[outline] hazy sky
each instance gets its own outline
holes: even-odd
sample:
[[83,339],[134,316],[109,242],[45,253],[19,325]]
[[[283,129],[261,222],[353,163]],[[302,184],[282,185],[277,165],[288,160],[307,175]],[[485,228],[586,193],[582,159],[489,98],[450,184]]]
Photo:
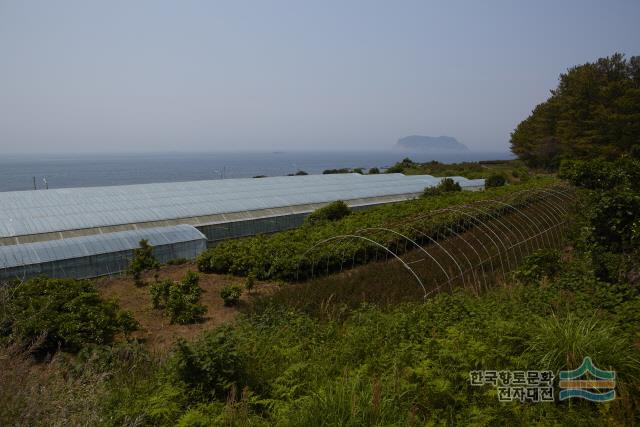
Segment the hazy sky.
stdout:
[[440,1],[227,1],[58,1],[0,0],[0,151],[6,152],[133,151],[166,150],[386,149],[400,137],[413,134],[454,136],[474,150],[507,150],[510,131],[555,87],[559,73],[572,66],[620,51],[630,56],[640,54],[640,1]]

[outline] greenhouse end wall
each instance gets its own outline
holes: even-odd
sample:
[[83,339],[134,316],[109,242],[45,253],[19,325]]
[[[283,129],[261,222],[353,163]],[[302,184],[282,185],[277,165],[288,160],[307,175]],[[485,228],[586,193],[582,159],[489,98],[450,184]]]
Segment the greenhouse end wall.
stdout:
[[[112,252],[59,260],[48,262],[13,267],[0,270],[0,280],[26,279],[40,275],[57,278],[89,278],[122,273],[126,270],[133,255],[133,249],[122,251]],[[157,260],[162,263],[181,258],[188,259],[194,259],[206,249],[206,239],[153,246],[154,254]]]

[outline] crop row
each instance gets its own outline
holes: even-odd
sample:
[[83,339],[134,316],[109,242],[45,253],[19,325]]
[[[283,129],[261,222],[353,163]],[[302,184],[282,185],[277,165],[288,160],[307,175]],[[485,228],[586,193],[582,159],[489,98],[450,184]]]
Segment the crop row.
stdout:
[[[316,260],[322,259],[322,266],[329,271],[339,271],[346,258],[353,265],[364,264],[378,258],[377,245],[365,240],[355,239],[340,241],[339,245],[321,245],[309,251],[317,242],[337,236],[351,234],[366,228],[383,227],[391,229],[398,233],[381,232],[376,234],[375,241],[399,254],[407,249],[406,240],[397,233],[420,242],[432,237],[439,238],[443,229],[459,231],[476,225],[468,219],[468,214],[456,211],[455,207],[482,200],[503,199],[520,194],[514,203],[525,204],[540,197],[540,193],[530,192],[518,193],[523,190],[547,187],[554,184],[554,180],[545,178],[533,180],[525,184],[502,187],[480,192],[457,192],[374,207],[353,213],[338,221],[306,224],[299,228],[284,232],[226,241],[202,254],[198,260],[198,267],[202,272],[225,273],[243,276],[253,273],[260,280],[303,280],[311,276]],[[488,204],[482,208],[484,213],[475,213],[478,218],[499,215],[505,210],[505,204]],[[445,208],[454,208],[454,210],[417,220],[424,214]]]

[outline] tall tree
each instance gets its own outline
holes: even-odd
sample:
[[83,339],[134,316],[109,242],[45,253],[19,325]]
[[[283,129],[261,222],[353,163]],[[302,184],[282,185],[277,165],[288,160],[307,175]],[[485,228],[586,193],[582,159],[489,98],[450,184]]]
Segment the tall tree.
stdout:
[[595,62],[573,67],[560,76],[558,88],[551,91],[551,97],[543,103],[535,107],[530,116],[519,124],[511,135],[511,150],[531,166],[553,168],[557,167],[560,161],[565,158],[592,158],[596,156],[610,159],[629,154],[636,156],[640,153],[640,57],[636,56],[626,60],[623,54],[617,53],[609,57],[599,59]]

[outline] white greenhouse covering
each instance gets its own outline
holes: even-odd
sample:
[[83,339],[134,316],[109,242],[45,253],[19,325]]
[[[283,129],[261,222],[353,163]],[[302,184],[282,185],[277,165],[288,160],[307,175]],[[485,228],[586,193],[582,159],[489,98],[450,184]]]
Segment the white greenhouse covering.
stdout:
[[[394,196],[411,196],[419,194],[425,187],[437,185],[442,179],[426,175],[406,176],[402,174],[361,175],[357,174],[334,174],[285,177],[235,179],[96,187],[25,191],[0,192],[0,245],[59,239],[92,234],[107,233],[139,227],[157,227],[183,223],[199,226],[306,213],[322,204],[343,199],[353,207],[402,200]],[[453,177],[463,188],[476,189],[484,186],[484,180],[470,180],[460,177]]]
[[53,277],[69,277],[84,278],[117,273],[126,269],[131,258],[133,249],[139,247],[139,241],[146,238],[153,247],[155,256],[162,263],[178,258],[193,259],[206,249],[206,237],[194,227],[187,225],[178,225],[170,227],[134,230],[40,242],[5,246],[0,246],[0,279],[26,278],[41,274]]

